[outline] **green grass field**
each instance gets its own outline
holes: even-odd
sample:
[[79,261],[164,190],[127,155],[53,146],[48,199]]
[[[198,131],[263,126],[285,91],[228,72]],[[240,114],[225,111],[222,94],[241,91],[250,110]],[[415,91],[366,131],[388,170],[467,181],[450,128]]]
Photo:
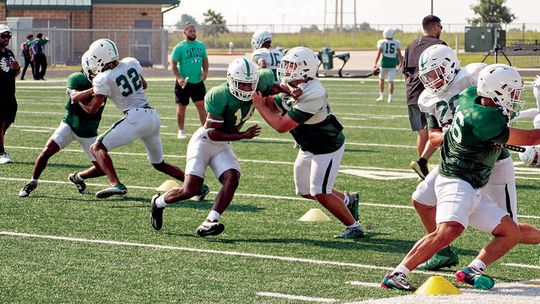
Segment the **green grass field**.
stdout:
[[[158,233],[149,224],[149,201],[158,186],[168,178],[148,165],[143,145],[138,142],[115,150],[112,156],[120,178],[130,189],[126,196],[100,200],[91,195],[80,195],[67,179],[69,173],[85,169],[90,163],[75,142],[51,159],[35,191],[27,198],[18,198],[18,192],[31,176],[34,160],[63,116],[66,96],[63,82],[19,82],[17,88],[19,108],[16,123],[7,131],[6,148],[15,162],[0,166],[0,263],[0,303],[303,303],[291,298],[275,298],[271,293],[319,298],[316,302],[333,299],[339,302],[356,301],[401,296],[403,292],[384,290],[376,287],[385,273],[397,265],[424,231],[410,204],[410,197],[419,181],[407,166],[416,156],[415,144],[416,136],[409,128],[403,83],[398,81],[393,104],[376,103],[376,81],[325,81],[333,109],[344,125],[348,144],[341,168],[362,172],[365,177],[341,172],[336,183],[337,189],[361,192],[361,220],[367,236],[359,241],[333,239],[333,235],[343,230],[341,224],[334,218],[329,222],[305,223],[297,220],[311,208],[321,208],[316,202],[299,199],[294,192],[292,165],[297,154],[289,134],[277,134],[256,114],[247,125],[258,123],[264,127],[259,138],[233,143],[242,168],[242,179],[234,200],[221,219],[227,230],[218,237],[197,238],[195,231],[207,214],[219,185],[211,171],[207,171],[207,180],[212,192],[204,202],[185,201],[167,208],[164,214],[164,228]],[[173,81],[149,80],[148,94],[151,105],[160,111],[165,159],[184,167],[187,141],[177,141]],[[499,283],[540,279],[539,246],[519,245],[487,270]],[[540,208],[538,201],[540,170],[518,166],[516,170],[521,221],[540,225]],[[491,236],[470,229],[454,243],[461,257],[460,266],[466,266]],[[100,129],[101,133],[123,115],[109,102]],[[195,108],[192,104],[188,108],[187,133],[193,133],[199,125]],[[106,177],[87,181],[93,194],[107,185]],[[417,286],[428,278],[429,273],[415,272],[410,276]],[[534,104],[531,89],[527,88],[525,95],[530,107]],[[450,278],[455,269],[436,272]],[[518,123],[523,128],[532,128],[531,120]],[[208,89],[221,81],[207,81]],[[364,286],[351,285],[350,281],[363,282]],[[439,158],[435,155],[431,162],[436,165]],[[396,179],[383,179],[392,174]]]

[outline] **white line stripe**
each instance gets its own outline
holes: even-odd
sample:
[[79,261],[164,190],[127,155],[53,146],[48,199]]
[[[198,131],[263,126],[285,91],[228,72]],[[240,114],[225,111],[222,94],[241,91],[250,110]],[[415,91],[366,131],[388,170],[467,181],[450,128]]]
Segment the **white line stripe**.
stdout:
[[[280,200],[305,201],[311,201],[311,200],[300,197],[281,196],[271,195],[256,194],[244,193],[235,193],[235,196],[262,198]],[[405,209],[415,209],[411,206],[405,205],[379,204],[381,203],[367,203],[361,202],[360,206],[380,207],[384,208]],[[71,182],[64,181],[60,181],[46,180],[40,179],[39,182],[41,183],[58,184],[71,184]],[[141,186],[131,185],[125,185],[129,188],[156,191],[154,187]],[[29,178],[16,178],[0,177],[0,180],[9,181],[16,181],[27,182]],[[89,186],[102,187],[108,187],[108,184],[94,183],[85,183]],[[524,215],[518,215],[519,218],[540,219],[540,216]],[[212,194],[217,194],[217,191],[211,191]]]
[[540,269],[540,266],[534,265],[523,264],[509,263],[504,263],[500,265],[502,265],[510,267],[528,268],[531,269]]
[[[4,231],[0,231],[0,235],[15,237],[22,237],[44,239],[64,241],[117,246],[136,247],[156,249],[206,253],[255,258],[261,259],[274,260],[289,262],[294,262],[321,265],[325,265],[356,268],[380,270],[392,270],[395,268],[363,264],[322,260],[281,256],[266,255],[262,254],[248,253],[233,251],[226,251],[195,248],[191,247],[171,246],[165,245],[124,242],[110,240],[88,239],[84,238],[68,237],[49,235],[33,234],[17,232]],[[425,271],[415,270],[412,272],[430,275],[440,275],[450,277],[454,275],[446,272]]]
[[356,286],[372,287],[376,288],[380,288],[381,284],[379,283],[364,282],[356,281],[348,281],[344,283],[346,284]]
[[321,298],[304,296],[294,295],[283,294],[279,293],[265,292],[257,292],[256,294],[259,296],[271,297],[276,298],[282,298],[292,300],[305,301],[310,302],[331,303],[337,302],[338,300],[331,298]]

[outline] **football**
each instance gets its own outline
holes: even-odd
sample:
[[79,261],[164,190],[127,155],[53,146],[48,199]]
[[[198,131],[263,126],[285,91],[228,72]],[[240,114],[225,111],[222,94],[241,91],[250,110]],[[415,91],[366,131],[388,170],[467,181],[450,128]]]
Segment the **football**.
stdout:
[[519,153],[519,157],[522,162],[526,165],[531,166],[536,166],[534,167],[540,166],[540,146],[534,146],[530,147],[527,147],[524,153]]

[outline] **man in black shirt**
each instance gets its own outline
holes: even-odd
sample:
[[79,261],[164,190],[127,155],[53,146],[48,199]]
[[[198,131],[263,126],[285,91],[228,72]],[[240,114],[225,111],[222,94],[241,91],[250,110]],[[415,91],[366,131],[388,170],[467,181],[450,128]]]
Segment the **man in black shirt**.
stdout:
[[412,130],[418,132],[417,143],[417,147],[419,159],[411,162],[411,167],[423,180],[429,172],[427,161],[436,149],[429,144],[428,135],[428,131],[426,128],[426,114],[421,112],[418,107],[418,98],[424,89],[424,87],[418,76],[418,66],[419,58],[422,52],[429,47],[436,44],[447,44],[439,39],[442,29],[441,21],[437,16],[429,15],[423,18],[422,23],[424,34],[410,43],[405,50],[403,67],[403,71],[406,81],[406,94],[410,124]]
[[17,105],[15,97],[15,80],[20,70],[20,66],[15,57],[12,51],[7,48],[8,45],[12,36],[10,27],[2,24],[0,27],[0,164],[11,163],[11,159],[4,149],[4,136],[11,123],[13,123],[15,119],[17,109]]

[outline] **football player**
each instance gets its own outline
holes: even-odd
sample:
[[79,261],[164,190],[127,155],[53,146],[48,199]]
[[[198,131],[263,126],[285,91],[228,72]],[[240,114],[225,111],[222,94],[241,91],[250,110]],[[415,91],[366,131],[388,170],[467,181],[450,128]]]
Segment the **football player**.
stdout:
[[[426,89],[421,94],[418,101],[420,110],[428,114],[428,126],[431,142],[436,147],[442,140],[442,129],[448,128],[454,118],[456,103],[459,98],[459,93],[470,86],[476,86],[479,73],[486,65],[482,63],[472,63],[461,69],[454,50],[444,45],[434,45],[425,50],[422,54],[419,61],[419,76]],[[489,183],[479,191],[488,196],[502,208],[509,212],[513,220],[517,223],[517,199],[514,168],[512,160],[508,149],[503,148],[490,176]],[[412,202],[428,234],[436,230],[435,216],[437,201],[435,189],[435,180],[438,175],[438,169],[434,168],[417,187],[412,196]],[[451,267],[457,265],[459,261],[458,255],[449,245],[417,268],[427,270],[435,270],[445,267]],[[520,242],[527,244],[537,244],[540,240],[540,231],[530,224],[519,223],[522,236]]]
[[[403,61],[403,57],[401,53],[400,44],[400,40],[394,40],[395,31],[392,29],[387,29],[383,31],[383,38],[377,42],[377,55],[375,60],[375,64],[373,70],[373,74],[380,66],[379,83],[379,96],[375,101],[383,101],[384,97],[384,82],[386,77],[388,77],[389,87],[389,92],[387,102],[391,103],[394,90],[394,80],[396,73],[396,67],[400,66]],[[379,58],[381,60],[379,66]]]
[[468,266],[455,273],[456,281],[469,284],[478,289],[491,289],[494,285],[493,279],[484,273],[486,267],[503,256],[520,241],[520,229],[507,210],[500,207],[489,197],[478,190],[487,184],[494,166],[502,151],[501,146],[507,143],[511,145],[532,145],[540,143],[540,130],[523,130],[510,128],[509,125],[519,113],[522,106],[520,97],[523,86],[519,73],[511,67],[500,64],[486,66],[479,74],[478,87],[470,87],[460,94],[451,127],[445,132],[441,150],[441,163],[435,185],[437,196],[436,221],[436,229],[419,240],[395,269],[383,278],[381,287],[412,291],[416,289],[408,280],[407,275],[420,264],[451,243],[470,225],[482,231],[490,232],[494,237]]
[[[124,113],[123,117],[112,125],[110,129],[98,137],[95,143],[91,146],[91,150],[99,166],[108,177],[111,187],[107,188],[96,193],[96,197],[105,198],[115,195],[124,195],[128,192],[126,186],[120,182],[108,152],[115,148],[129,144],[138,139],[142,141],[146,148],[149,161],[155,169],[179,180],[184,181],[184,172],[177,166],[164,162],[162,144],[160,136],[160,119],[156,110],[149,105],[145,91],[147,84],[141,73],[142,69],[138,61],[134,58],[125,58],[120,61],[117,47],[115,43],[108,39],[99,39],[90,46],[89,51],[94,63],[93,71],[97,74],[93,81],[93,87],[81,93],[87,96],[93,96],[89,106],[84,110],[90,113],[96,113],[107,97],[115,103],[116,107]],[[205,184],[200,190],[200,195],[204,197],[209,191]]]
[[257,90],[268,96],[272,91],[274,77],[270,69],[258,69],[254,63],[246,58],[237,58],[229,64],[227,72],[227,81],[221,85],[213,88],[205,95],[205,107],[208,113],[205,125],[197,130],[191,138],[188,145],[184,184],[180,187],[176,187],[162,195],[158,194],[151,199],[151,226],[158,231],[162,228],[164,208],[169,204],[188,199],[195,195],[205,180],[206,167],[210,167],[222,186],[215,199],[213,206],[206,219],[197,229],[197,234],[202,237],[213,235],[218,235],[224,231],[225,226],[219,221],[223,213],[232,201],[240,179],[240,166],[237,158],[232,148],[231,142],[244,139],[251,139],[259,135],[261,128],[256,124],[243,131],[241,130],[244,124],[252,115],[254,111],[251,94]]
[[345,148],[345,137],[342,131],[343,127],[331,110],[326,90],[316,75],[319,63],[318,59],[312,50],[304,47],[294,47],[284,57],[277,72],[280,79],[285,86],[291,87],[295,97],[288,94],[264,97],[258,92],[253,95],[253,104],[268,124],[278,132],[290,132],[300,149],[297,156],[294,167],[294,177],[297,194],[305,198],[316,200],[328,210],[346,226],[344,232],[335,236],[339,238],[363,238],[364,232],[358,221],[358,211],[359,193],[344,193],[333,188]]
[[254,32],[252,38],[251,45],[254,50],[251,55],[253,61],[261,68],[267,68],[271,69],[274,74],[275,80],[277,80],[277,69],[281,61],[283,54],[279,49],[272,48],[272,37],[271,33],[265,30]]
[[97,131],[105,104],[105,100],[94,114],[87,114],[83,108],[90,98],[82,99],[83,95],[79,93],[92,87],[92,81],[95,75],[91,70],[90,55],[88,51],[81,58],[82,71],[71,74],[67,79],[67,87],[68,99],[65,105],[67,112],[60,124],[46,144],[44,148],[36,159],[31,180],[20,190],[19,197],[27,197],[30,193],[36,189],[40,175],[45,169],[50,158],[64,148],[73,141],[78,141],[89,160],[95,165],[82,172],[77,172],[70,174],[68,178],[77,188],[81,194],[88,194],[89,192],[84,180],[105,175],[98,166],[95,158],[90,151],[90,147],[95,141],[97,137]]

